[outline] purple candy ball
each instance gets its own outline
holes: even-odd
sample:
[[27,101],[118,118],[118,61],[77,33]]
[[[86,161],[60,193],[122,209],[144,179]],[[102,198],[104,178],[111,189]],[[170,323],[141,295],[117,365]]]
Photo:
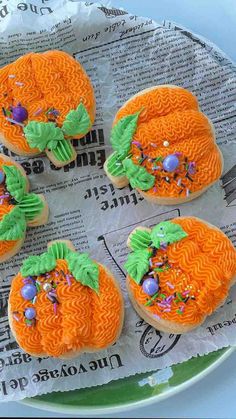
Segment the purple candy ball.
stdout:
[[26,108],[25,108],[20,105],[17,106],[12,108],[12,117],[15,121],[20,123],[24,121],[28,118],[28,112]]
[[37,291],[36,287],[32,284],[27,284],[22,287],[21,292],[22,297],[26,300],[30,300],[32,299],[36,296],[37,292]]
[[26,312],[24,313],[26,318],[30,320],[34,319],[36,316],[36,310],[33,308],[28,308],[24,311]]
[[149,278],[145,279],[142,285],[143,290],[147,295],[152,296],[158,291],[159,287],[158,282],[153,278]]
[[179,165],[179,161],[178,157],[174,154],[170,154],[172,155],[168,155],[163,161],[163,166],[164,170],[168,172],[172,172],[176,170]]
[[1,169],[0,172],[0,184],[4,182],[5,178],[5,175],[3,171]]

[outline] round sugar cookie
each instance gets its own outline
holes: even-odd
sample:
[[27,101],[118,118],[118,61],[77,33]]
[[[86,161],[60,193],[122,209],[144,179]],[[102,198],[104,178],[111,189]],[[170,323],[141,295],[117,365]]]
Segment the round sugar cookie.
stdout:
[[125,266],[128,273],[127,280],[127,287],[130,299],[140,317],[157,329],[169,333],[186,333],[201,325],[207,317],[213,313],[227,298],[230,288],[236,281],[236,252],[231,242],[221,230],[197,218],[191,217],[181,217],[162,222],[151,229],[144,227],[138,227],[131,233],[128,239],[128,246],[133,251],[129,255]]
[[127,101],[120,109],[115,118],[111,134],[111,143],[114,151],[105,162],[104,168],[107,175],[116,187],[121,188],[129,184],[140,192],[142,196],[150,202],[162,205],[169,205],[181,203],[192,200],[202,194],[215,182],[220,178],[223,168],[223,157],[215,141],[215,132],[211,121],[200,111],[197,99],[191,92],[178,86],[170,85],[160,85],[140,92]]
[[45,152],[54,165],[58,167],[63,166],[76,159],[76,152],[70,140],[81,138],[90,131],[95,118],[95,99],[92,85],[81,64],[65,52],[53,50],[42,53],[30,53],[21,57],[14,62],[0,69],[0,104],[2,111],[0,115],[0,139],[6,147],[19,155],[32,156]]
[[47,202],[42,194],[29,193],[29,183],[26,174],[21,166],[3,154],[0,154],[0,263],[9,259],[19,252],[20,249],[24,242],[27,226],[31,226],[31,227],[43,225],[47,222],[49,212]]
[[70,241],[64,240],[49,242],[47,252],[37,256],[31,256],[24,261],[20,271],[14,278],[11,285],[8,310],[11,329],[16,340],[21,348],[33,356],[48,356],[64,358],[70,358],[75,357],[84,352],[91,352],[105,349],[113,344],[118,339],[122,329],[124,314],[124,307],[122,295],[116,280],[108,269],[101,264],[91,259],[87,253],[77,253]]

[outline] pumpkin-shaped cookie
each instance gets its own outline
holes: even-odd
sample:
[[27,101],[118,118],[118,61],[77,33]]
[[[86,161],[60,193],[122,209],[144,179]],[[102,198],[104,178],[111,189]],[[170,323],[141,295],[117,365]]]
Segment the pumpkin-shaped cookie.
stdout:
[[190,331],[198,326],[221,305],[224,303],[230,288],[236,282],[236,252],[231,242],[221,230],[199,219],[192,217],[180,217],[170,221],[162,222],[152,229],[139,227],[130,234],[128,241],[128,245],[132,250],[125,265],[128,273],[127,280],[127,287],[132,304],[140,316],[157,329],[169,333],[184,333]]
[[74,357],[83,352],[89,352],[102,350],[113,344],[119,337],[123,324],[124,310],[121,292],[112,274],[102,265],[92,260],[87,253],[82,254],[76,253],[70,241],[57,241],[49,243],[47,252],[37,256],[31,256],[25,260],[21,269],[12,282],[9,300],[9,320],[12,331],[20,347],[32,355],[37,356],[49,355],[55,357],[67,358]]
[[43,195],[29,193],[29,183],[25,173],[22,167],[4,155],[0,153],[0,262],[3,262],[9,259],[19,251],[24,241],[27,226],[37,226],[45,224],[48,218],[48,206]]
[[14,62],[0,69],[0,104],[2,111],[0,115],[0,140],[11,150],[19,155],[34,156],[45,151],[51,161],[58,167],[63,166],[76,159],[76,154],[70,140],[73,138],[80,139],[90,130],[95,118],[95,100],[92,85],[82,66],[68,54],[61,51],[54,50],[41,53],[30,53],[21,57]]
[[180,87],[169,85],[163,85],[144,90],[133,97],[121,107],[115,118],[111,135],[111,141],[114,152],[105,163],[104,169],[115,186],[121,188],[129,184],[137,189],[143,197],[154,203],[166,205],[170,205],[192,200],[200,195],[215,182],[220,178],[223,168],[223,159],[220,151],[215,142],[215,134],[213,126],[209,119],[200,111],[197,99],[192,93]]

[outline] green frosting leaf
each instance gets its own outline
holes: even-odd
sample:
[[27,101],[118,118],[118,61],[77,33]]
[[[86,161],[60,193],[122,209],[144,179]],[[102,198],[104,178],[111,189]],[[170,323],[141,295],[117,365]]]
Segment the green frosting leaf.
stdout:
[[9,241],[14,240],[18,240],[23,238],[25,234],[26,228],[26,222],[24,214],[18,206],[16,206],[7,214],[5,214],[0,222],[0,240],[4,240]]
[[71,253],[71,250],[67,247],[66,243],[62,242],[56,242],[52,244],[51,244],[49,248],[48,249],[48,253],[52,255],[57,259],[65,259],[67,256],[70,251]]
[[63,132],[68,136],[82,135],[87,133],[90,128],[91,124],[91,120],[86,108],[85,107],[81,102],[80,104],[76,110],[71,110],[67,115],[62,127]]
[[44,273],[52,271],[56,266],[56,259],[52,254],[46,253],[44,253],[38,256],[31,256],[26,259],[23,263],[22,267],[20,271],[21,273],[24,277],[31,276],[37,276]]
[[74,150],[69,140],[64,139],[59,142],[58,142],[56,147],[52,149],[52,152],[56,159],[63,162],[68,161],[72,158]]
[[44,203],[38,195],[33,193],[27,193],[21,200],[18,206],[24,214],[27,221],[31,221],[35,219],[42,211],[44,207]]
[[2,168],[5,174],[6,178],[6,184],[7,190],[14,199],[19,202],[23,197],[26,192],[26,188],[27,182],[26,178],[22,175],[21,171],[16,167],[15,166],[11,166],[3,165]]
[[122,118],[116,123],[112,129],[111,134],[111,143],[114,150],[119,153],[121,159],[123,159],[127,156],[129,152],[132,139],[137,129],[137,125],[139,116],[140,115],[140,111],[136,113]]
[[89,287],[98,293],[99,289],[99,269],[97,264],[91,260],[87,253],[79,254],[75,252],[71,252],[66,256],[66,260],[68,264],[68,267],[74,277],[78,281],[82,284]]
[[140,228],[137,228],[130,238],[130,246],[132,250],[146,249],[151,243],[151,234],[147,231]]
[[125,172],[123,166],[122,161],[120,158],[118,153],[116,152],[115,152],[108,157],[107,162],[107,169],[110,174],[114,176],[125,176]]
[[187,237],[187,233],[184,231],[180,225],[173,223],[169,221],[165,221],[160,223],[155,227],[153,228],[151,234],[152,243],[158,250],[161,246],[161,244],[169,244],[180,241],[182,239],[186,237]]
[[24,128],[24,133],[28,143],[31,148],[37,148],[41,151],[45,150],[46,148],[55,149],[59,142],[64,139],[63,133],[60,128],[55,126],[54,122],[44,122],[30,121]]
[[143,249],[141,250],[137,250],[134,252],[129,254],[128,257],[127,261],[124,266],[128,273],[131,278],[138,284],[140,283],[143,277],[149,270],[149,259],[152,253],[152,252],[147,249]]
[[145,167],[139,166],[133,163],[134,162],[130,159],[125,159],[123,162],[123,166],[125,170],[127,178],[129,179],[130,185],[134,188],[138,188],[145,191],[150,189],[154,186],[155,182],[155,176],[151,175],[146,169]]

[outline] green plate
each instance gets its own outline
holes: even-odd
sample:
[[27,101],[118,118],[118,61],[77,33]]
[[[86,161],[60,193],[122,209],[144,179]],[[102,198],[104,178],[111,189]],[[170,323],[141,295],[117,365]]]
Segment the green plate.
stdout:
[[109,414],[145,406],[152,403],[159,401],[187,388],[205,376],[218,366],[233,352],[235,348],[226,348],[209,354],[205,356],[193,358],[186,362],[175,365],[165,370],[168,374],[169,378],[165,379],[162,373],[161,384],[155,384],[157,372],[141,374],[114,381],[102,386],[66,392],[55,392],[41,396],[38,396],[30,399],[26,399],[21,402],[33,407],[55,412],[81,414]]

